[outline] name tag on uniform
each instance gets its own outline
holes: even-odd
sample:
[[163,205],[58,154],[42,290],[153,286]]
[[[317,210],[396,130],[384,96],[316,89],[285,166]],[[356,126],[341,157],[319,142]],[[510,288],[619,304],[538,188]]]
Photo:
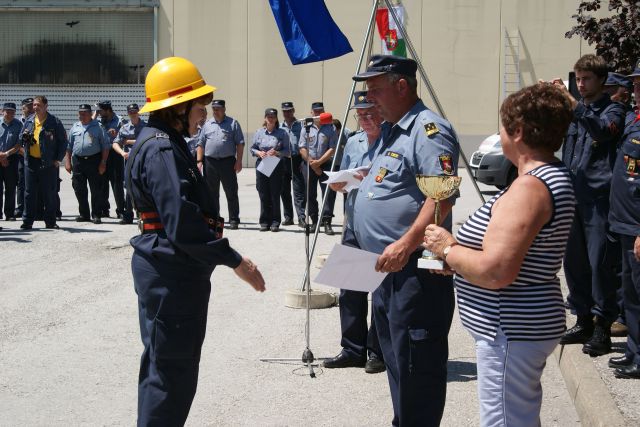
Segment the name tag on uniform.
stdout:
[[440,132],[439,128],[437,126],[434,122],[430,122],[432,123],[425,124],[424,127],[425,131],[427,136],[431,136]]

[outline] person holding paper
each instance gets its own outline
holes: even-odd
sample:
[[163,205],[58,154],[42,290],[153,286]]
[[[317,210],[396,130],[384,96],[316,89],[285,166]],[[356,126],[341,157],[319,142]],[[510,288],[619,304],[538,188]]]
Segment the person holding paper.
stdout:
[[[374,293],[374,317],[387,371],[394,412],[393,425],[408,426],[438,426],[442,417],[446,396],[447,377],[448,335],[454,308],[453,284],[451,278],[433,274],[417,268],[425,227],[434,221],[435,203],[424,196],[417,185],[416,175],[456,175],[460,145],[451,124],[427,108],[417,95],[417,64],[414,60],[390,55],[373,55],[366,71],[353,77],[357,81],[366,81],[368,91],[367,100],[372,103],[385,121],[382,126],[380,147],[368,174],[363,180],[356,194],[353,211],[353,228],[357,241],[363,250],[380,254],[375,270],[389,273]],[[450,229],[453,200],[441,201],[443,223]]]
[[264,127],[255,132],[251,149],[252,155],[258,158],[256,165],[256,186],[260,200],[260,231],[267,231],[278,232],[281,221],[280,198],[283,182],[284,164],[280,160],[270,174],[266,175],[260,171],[260,163],[267,158],[277,159],[289,156],[289,133],[280,127],[277,116],[277,110],[273,108],[266,108]]
[[[367,328],[368,302],[368,292],[341,289],[339,299],[342,351],[336,356],[323,362],[325,368],[364,367],[366,373],[374,373],[383,372],[385,368],[377,336],[375,321],[372,316],[371,327]],[[367,92],[363,91],[354,92],[354,103],[353,107],[356,111],[356,118],[362,130],[348,139],[344,149],[340,170],[350,169],[370,165],[373,159],[380,140],[380,126],[382,122],[382,118],[373,105],[366,100]],[[353,211],[353,204],[357,190],[344,191],[345,183],[331,183],[330,188],[337,192],[345,192],[345,225],[341,244],[358,248],[360,247],[353,233],[352,221]],[[360,180],[364,178],[365,174],[358,175]]]

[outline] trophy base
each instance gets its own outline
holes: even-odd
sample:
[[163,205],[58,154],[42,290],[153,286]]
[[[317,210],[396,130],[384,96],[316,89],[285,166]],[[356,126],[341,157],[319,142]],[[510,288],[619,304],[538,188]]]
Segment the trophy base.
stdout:
[[444,268],[444,261],[439,259],[425,258],[418,258],[417,268],[423,269],[436,270],[443,270]]

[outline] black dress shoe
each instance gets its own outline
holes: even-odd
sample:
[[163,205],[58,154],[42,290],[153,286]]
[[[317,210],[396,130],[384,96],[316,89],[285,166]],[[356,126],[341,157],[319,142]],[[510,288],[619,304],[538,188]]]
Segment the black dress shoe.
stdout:
[[238,222],[230,222],[229,225],[229,229],[233,230],[237,230],[238,228],[238,224],[239,226]]
[[101,213],[101,217],[107,217],[107,219],[110,215],[110,211],[108,210],[106,210]]
[[119,213],[117,215],[117,219],[123,219],[123,215]]
[[365,372],[371,374],[384,372],[386,369],[384,362],[375,355],[371,355],[366,362],[365,367]]
[[293,225],[293,219],[289,218],[285,218],[281,225],[286,226]]
[[7,216],[6,221],[16,221],[16,218],[14,217],[8,217]]
[[21,224],[20,228],[23,229],[28,230],[32,229],[32,225],[30,224],[25,223]]
[[53,223],[54,224],[47,224],[45,225],[45,229],[60,229],[60,228],[57,224]]
[[271,229],[271,232],[279,232],[279,226],[277,225],[272,225],[270,229]]
[[95,217],[92,219],[92,223],[95,224],[101,224],[102,222],[100,217]]
[[622,355],[624,356],[614,357],[610,358],[608,362],[608,366],[612,368],[619,368],[628,366],[632,364],[633,362],[633,356],[631,355]]
[[124,219],[124,218],[117,222],[121,225],[133,224],[133,220],[129,219]]
[[298,222],[298,226],[303,229],[304,229],[306,224],[305,225],[305,220],[303,219],[299,219]]
[[264,232],[269,231],[270,227],[266,225],[261,225],[259,231]]
[[640,379],[640,364],[633,363],[627,366],[615,369],[614,374],[615,378],[632,379]]
[[76,222],[90,222],[91,220],[90,218],[81,216],[77,216],[75,219]]
[[337,368],[358,367],[360,368],[365,367],[366,361],[365,357],[359,357],[349,356],[345,351],[341,351],[338,355],[330,359],[328,359],[323,362],[323,366],[330,369]]

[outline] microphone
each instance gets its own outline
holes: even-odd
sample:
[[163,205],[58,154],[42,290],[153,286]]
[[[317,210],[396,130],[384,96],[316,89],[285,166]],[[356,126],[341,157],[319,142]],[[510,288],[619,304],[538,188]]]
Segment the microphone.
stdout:
[[331,113],[325,112],[317,116],[309,117],[302,119],[298,121],[303,122],[306,124],[311,125],[314,120],[318,120],[320,121],[320,125],[332,124],[333,122],[333,118]]

